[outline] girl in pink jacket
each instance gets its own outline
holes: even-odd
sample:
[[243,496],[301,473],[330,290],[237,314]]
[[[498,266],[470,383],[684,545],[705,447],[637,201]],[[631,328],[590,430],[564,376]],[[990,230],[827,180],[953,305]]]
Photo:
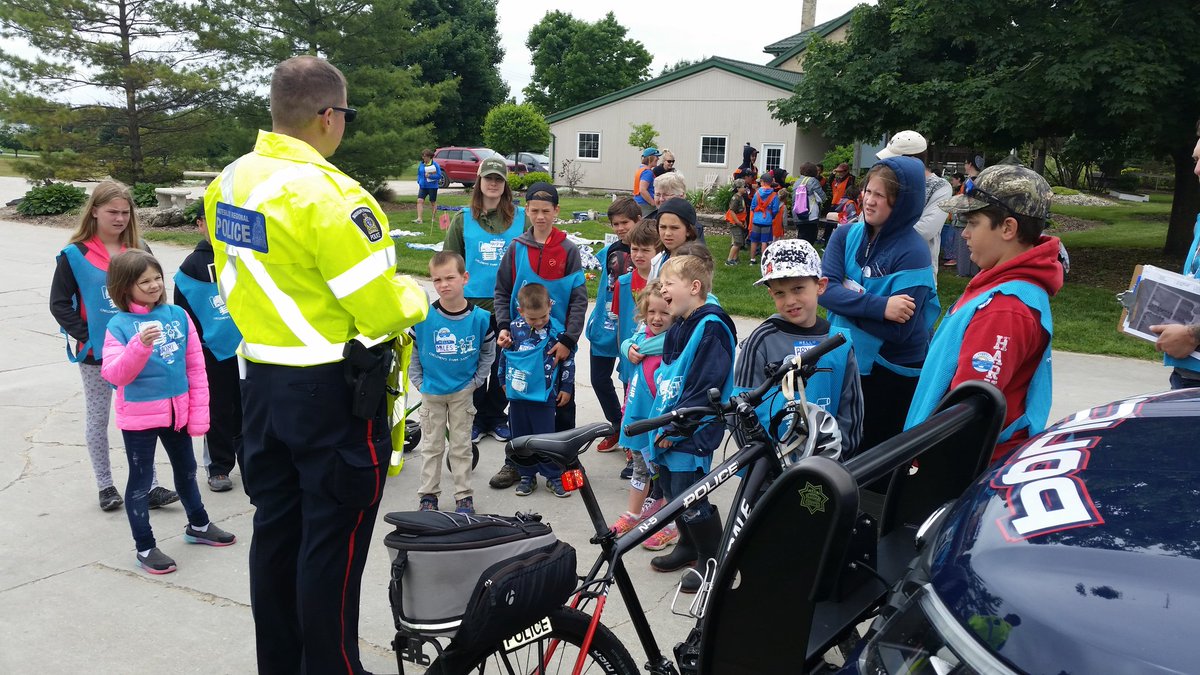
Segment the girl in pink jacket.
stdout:
[[116,387],[116,420],[124,439],[129,465],[129,477],[125,493],[125,507],[138,553],[137,564],[154,575],[176,571],[176,563],[157,548],[148,517],[148,497],[157,442],[160,438],[171,462],[176,487],[188,518],[183,538],[190,543],[225,546],[235,543],[236,537],[211,523],[202,502],[195,477],[197,467],[191,436],[203,436],[209,428],[209,395],[201,343],[190,318],[181,308],[165,303],[162,267],[152,255],[140,249],[130,249],[114,257],[110,264],[107,279],[109,296],[120,311],[109,320],[104,344],[101,375]]

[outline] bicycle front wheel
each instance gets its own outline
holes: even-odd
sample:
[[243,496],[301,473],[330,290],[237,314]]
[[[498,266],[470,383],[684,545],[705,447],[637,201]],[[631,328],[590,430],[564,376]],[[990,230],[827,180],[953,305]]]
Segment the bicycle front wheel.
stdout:
[[[498,645],[478,662],[470,672],[477,673],[513,675],[536,673],[547,675],[573,672],[591,617],[585,613],[568,607],[561,607],[548,616],[550,627],[548,632],[516,645],[510,640],[508,645]],[[597,628],[585,658],[581,672],[597,675],[639,675],[640,670],[627,650],[608,628],[601,624]]]

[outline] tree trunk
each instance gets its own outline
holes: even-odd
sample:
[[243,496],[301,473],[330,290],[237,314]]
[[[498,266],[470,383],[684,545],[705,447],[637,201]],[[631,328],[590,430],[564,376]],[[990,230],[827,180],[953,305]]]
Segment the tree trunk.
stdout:
[[1046,142],[1042,140],[1035,145],[1032,169],[1040,175],[1044,175],[1045,171],[1047,149],[1046,148]]
[[121,54],[126,102],[125,121],[128,131],[131,185],[141,181],[144,175],[143,162],[143,152],[140,140],[140,118],[136,98],[138,87],[129,74],[132,62],[131,49],[131,36],[133,17],[129,15],[126,3],[122,2],[119,7],[119,28],[121,35]]
[[1175,167],[1175,187],[1173,197],[1173,203],[1164,250],[1164,254],[1185,256],[1193,239],[1197,215],[1200,210],[1200,184],[1193,172],[1192,146],[1177,147],[1171,154]]

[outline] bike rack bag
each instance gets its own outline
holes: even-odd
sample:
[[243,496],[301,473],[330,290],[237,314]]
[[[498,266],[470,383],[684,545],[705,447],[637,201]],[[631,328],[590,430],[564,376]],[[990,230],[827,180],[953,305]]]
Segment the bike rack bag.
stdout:
[[554,545],[557,540],[550,527],[537,516],[519,514],[515,517],[488,515],[471,515],[434,511],[388,513],[384,520],[395,527],[384,539],[392,560],[389,594],[396,629],[426,636],[451,637],[458,631],[478,580],[482,574],[498,563],[531,551]]

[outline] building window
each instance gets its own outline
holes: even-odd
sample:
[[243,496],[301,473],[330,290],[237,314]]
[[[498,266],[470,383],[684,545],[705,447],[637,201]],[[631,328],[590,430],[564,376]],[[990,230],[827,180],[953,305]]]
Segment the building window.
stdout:
[[784,152],[784,145],[775,143],[763,143],[762,148],[765,159],[763,167],[763,171],[771,171],[781,166]]
[[702,136],[700,150],[700,165],[705,165],[726,166],[726,157],[727,137],[723,136]]
[[587,160],[600,160],[600,132],[579,132],[577,135],[577,158]]

